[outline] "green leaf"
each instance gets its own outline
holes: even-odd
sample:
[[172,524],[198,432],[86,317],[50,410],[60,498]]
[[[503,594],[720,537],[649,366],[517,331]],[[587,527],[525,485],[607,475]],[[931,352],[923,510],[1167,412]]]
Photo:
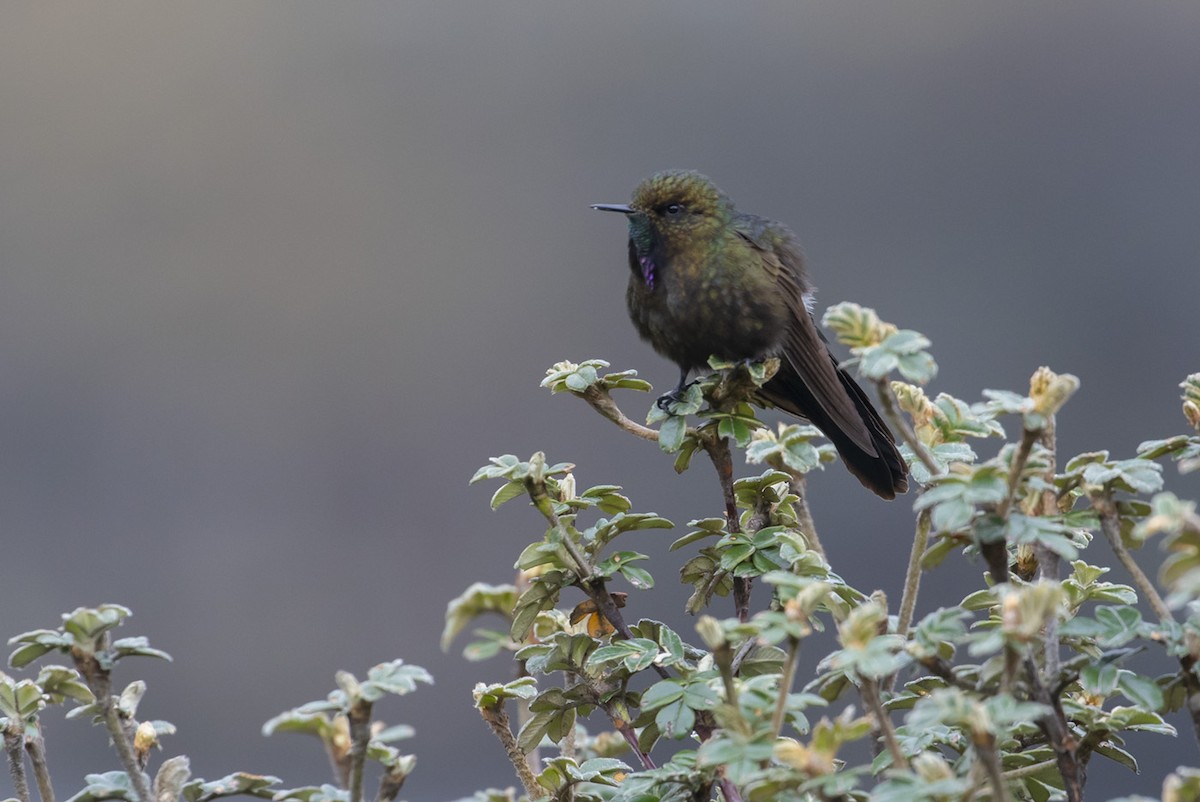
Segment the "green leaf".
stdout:
[[182,795],[185,802],[205,802],[222,797],[244,795],[270,799],[275,798],[275,792],[271,789],[282,781],[272,776],[251,774],[243,772],[238,772],[214,781],[208,782],[198,779],[184,785]]
[[659,429],[659,445],[662,451],[669,453],[674,453],[680,449],[683,443],[687,426],[686,417],[673,415],[664,420]]

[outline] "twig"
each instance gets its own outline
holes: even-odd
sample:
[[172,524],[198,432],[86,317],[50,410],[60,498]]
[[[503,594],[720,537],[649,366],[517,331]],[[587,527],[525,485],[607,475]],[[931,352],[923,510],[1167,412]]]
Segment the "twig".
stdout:
[[860,677],[861,683],[859,689],[864,702],[871,711],[877,723],[878,729],[892,758],[893,767],[899,769],[910,769],[909,763],[899,745],[894,726],[881,701],[879,684],[876,680],[865,677]]
[[[708,454],[718,475],[722,490],[728,527],[731,534],[740,534],[741,530],[733,486],[732,459],[728,439],[713,436],[701,438],[701,445]],[[734,576],[733,581],[733,592],[736,615],[741,622],[746,622],[749,617],[751,582],[749,578]]]
[[[592,576],[592,567],[586,557],[577,546],[556,512],[543,483],[526,478],[526,489],[534,505],[556,531],[560,541],[574,565],[574,572],[577,578],[576,585],[587,594],[596,605],[599,612],[627,640],[632,639],[633,635],[611,595],[603,577]],[[669,672],[655,663],[654,669],[664,678],[669,678]]]
[[998,802],[1008,802],[1009,796],[1007,785],[1003,773],[999,755],[996,749],[995,737],[989,732],[986,738],[975,741],[975,748],[983,764],[990,783],[993,797]]
[[[150,802],[153,798],[148,777],[140,768],[131,743],[130,735],[121,719],[120,713],[111,692],[111,673],[102,667],[94,654],[73,651],[72,655],[77,669],[100,706],[100,716],[104,721],[119,759],[129,778],[139,802]],[[100,650],[105,651],[109,648],[109,638],[106,632],[99,642]]]
[[742,798],[740,792],[736,787],[729,779],[722,776],[718,784],[722,792],[725,802],[742,802]]
[[408,775],[395,775],[389,772],[384,774],[380,780],[380,785],[374,802],[393,802],[398,795]]
[[790,484],[791,491],[798,499],[794,506],[798,526],[809,548],[817,553],[823,559],[828,559],[819,538],[806,496],[807,484],[805,475],[788,470],[792,477]]
[[47,764],[44,741],[39,724],[36,734],[27,736],[25,740],[25,749],[29,756],[34,775],[42,802],[55,802],[55,796]]
[[1056,756],[1056,764],[1063,779],[1068,802],[1083,802],[1083,788],[1086,777],[1085,768],[1078,758],[1076,752],[1078,744],[1070,730],[1058,696],[1051,693],[1042,682],[1036,665],[1032,657],[1026,656],[1025,665],[1034,699],[1052,709],[1039,720],[1039,724]]
[[360,699],[352,704],[347,715],[351,743],[350,754],[351,761],[349,791],[350,802],[363,802],[363,777],[367,748],[370,736],[371,703]]
[[659,433],[655,430],[638,423],[626,416],[619,408],[607,390],[591,384],[583,394],[577,394],[602,416],[614,423],[627,432],[640,438],[655,442],[659,441]]
[[788,650],[779,684],[777,703],[772,720],[772,727],[773,739],[777,739],[782,732],[788,699],[797,669],[799,651],[801,642],[799,638],[789,637]]
[[925,446],[917,437],[910,424],[900,413],[895,395],[886,379],[880,379],[875,381],[877,392],[880,399],[884,414],[903,440],[932,475],[936,476],[942,473],[942,468],[933,457]]
[[1014,501],[1020,485],[1020,480],[1031,453],[1033,445],[1037,442],[1041,434],[1041,429],[1032,430],[1025,427],[1017,452],[1009,466],[1006,496],[995,509],[996,514],[1007,519],[1009,511]]
[[[1054,416],[1050,415],[1038,438],[1048,454],[1048,465],[1043,477],[1047,487],[1042,494],[1040,514],[1047,517],[1055,515],[1059,512],[1054,487],[1054,478],[1057,460],[1056,451],[1056,422]],[[1053,616],[1048,620],[1045,630],[1043,661],[1045,674],[1049,678],[1057,676],[1060,670],[1060,639],[1058,629],[1058,616]],[[1041,581],[1059,581],[1061,558],[1057,553],[1039,543],[1034,549],[1038,562],[1038,576]]]
[[502,744],[505,753],[518,776],[527,795],[533,801],[544,797],[549,793],[538,784],[532,771],[526,762],[525,756],[512,732],[507,714],[502,703],[492,707],[479,707],[481,716]]
[[15,792],[20,802],[30,802],[29,790],[24,771],[24,759],[22,747],[23,736],[18,723],[9,721],[3,730],[3,737],[5,749],[8,758],[10,774],[12,778]]
[[[1121,540],[1119,515],[1110,493],[1092,493],[1091,498],[1092,504],[1100,517],[1101,528],[1115,555],[1130,574],[1142,597],[1146,599],[1162,623],[1174,625],[1175,619],[1169,608],[1150,580],[1137,564]],[[1190,655],[1180,656],[1181,675],[1186,691],[1186,705],[1191,718],[1196,739],[1200,743],[1200,682],[1195,673],[1196,660]]]
[[1150,580],[1134,560],[1122,542],[1120,531],[1119,514],[1109,493],[1093,493],[1090,499],[1100,518],[1101,528],[1117,558],[1130,574],[1141,595],[1147,600],[1157,617],[1164,623],[1174,623],[1174,618],[1170,610]]
[[656,765],[648,753],[644,752],[639,745],[636,732],[628,716],[627,711],[623,712],[616,707],[617,702],[613,700],[602,705],[605,712],[609,717],[615,729],[622,735],[645,769],[655,769]]
[[928,510],[923,510],[918,516],[916,529],[905,580],[898,616],[897,633],[905,637],[913,620],[922,571],[921,560],[927,545],[931,527],[931,518]]

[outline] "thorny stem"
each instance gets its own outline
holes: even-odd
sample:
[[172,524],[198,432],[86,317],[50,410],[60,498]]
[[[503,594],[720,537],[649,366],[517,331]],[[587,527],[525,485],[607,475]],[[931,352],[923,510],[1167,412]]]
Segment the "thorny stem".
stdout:
[[351,744],[350,756],[351,760],[349,791],[350,802],[363,802],[363,778],[367,747],[370,737],[371,703],[359,699],[352,704],[347,715]]
[[23,736],[16,722],[8,722],[3,731],[3,737],[5,749],[8,758],[10,774],[13,781],[14,790],[20,802],[30,802],[29,790],[25,775],[22,746]]
[[44,740],[39,727],[35,735],[27,736],[25,740],[25,748],[29,756],[34,775],[42,802],[55,802],[55,796],[46,759]]
[[875,380],[877,391],[885,416],[925,467],[935,476],[941,473],[942,469],[925,446],[917,437],[911,426],[900,412],[897,400],[894,393],[886,379]]
[[892,758],[893,767],[899,769],[909,769],[909,763],[899,745],[894,726],[887,712],[883,706],[880,696],[880,689],[878,681],[865,677],[861,677],[860,693],[866,706],[870,709],[876,721],[877,727]]
[[502,703],[492,707],[479,707],[481,716],[502,744],[505,753],[518,776],[528,797],[532,800],[542,799],[548,793],[538,784],[532,771],[526,762],[525,757],[511,730],[507,714]]
[[799,651],[801,642],[799,638],[789,637],[788,651],[785,660],[778,690],[778,697],[772,721],[773,739],[778,738],[782,732],[788,699],[794,680],[797,668]]

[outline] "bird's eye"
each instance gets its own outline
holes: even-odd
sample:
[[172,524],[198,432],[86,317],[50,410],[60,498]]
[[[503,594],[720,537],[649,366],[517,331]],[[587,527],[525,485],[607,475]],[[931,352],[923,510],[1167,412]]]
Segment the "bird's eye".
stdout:
[[680,214],[683,210],[683,206],[678,203],[671,203],[666,206],[665,209],[666,214],[673,216]]

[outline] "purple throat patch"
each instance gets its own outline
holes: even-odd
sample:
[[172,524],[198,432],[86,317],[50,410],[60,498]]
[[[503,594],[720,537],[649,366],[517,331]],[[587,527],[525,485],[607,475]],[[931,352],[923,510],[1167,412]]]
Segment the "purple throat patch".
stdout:
[[655,284],[656,270],[655,265],[649,256],[639,256],[638,259],[644,283],[648,288],[653,289]]

